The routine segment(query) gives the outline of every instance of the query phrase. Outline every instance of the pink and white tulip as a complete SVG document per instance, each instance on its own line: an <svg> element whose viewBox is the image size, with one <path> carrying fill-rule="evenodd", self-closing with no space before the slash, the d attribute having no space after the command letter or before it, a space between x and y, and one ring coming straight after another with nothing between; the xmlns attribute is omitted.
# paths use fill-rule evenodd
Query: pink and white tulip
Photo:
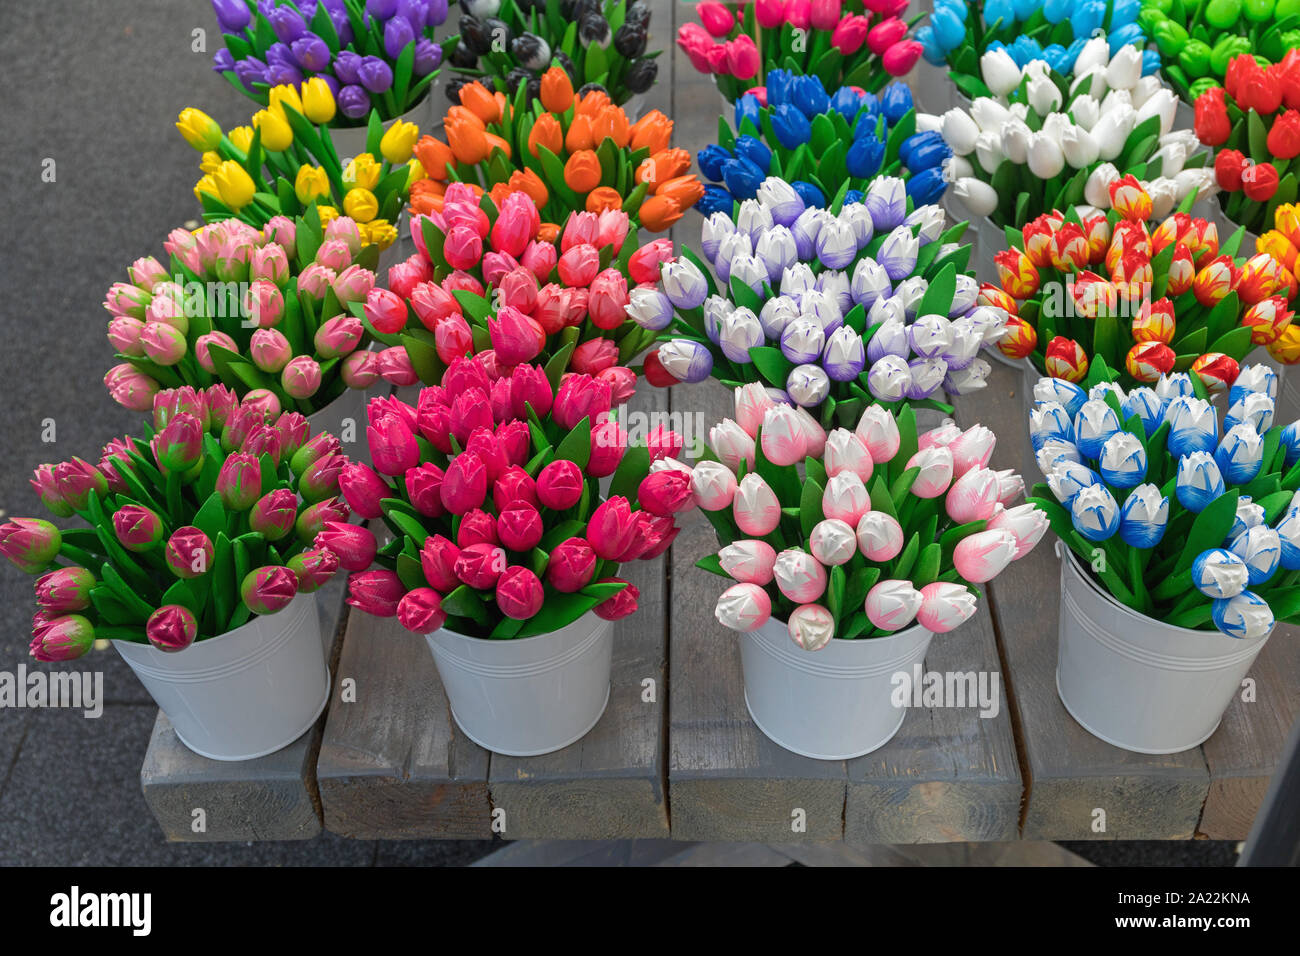
<svg viewBox="0 0 1300 956"><path fill-rule="evenodd" d="M808 410L802 407L794 407L795 413L803 428L806 440L806 454L811 457L822 458L827 437L826 432Z"/></svg>
<svg viewBox="0 0 1300 956"><path fill-rule="evenodd" d="M727 589L720 595L715 608L715 618L723 625L733 630L744 632L753 631L767 622L771 615L771 601L766 591L760 586L750 583L739 583Z"/></svg>
<svg viewBox="0 0 1300 956"><path fill-rule="evenodd" d="M778 553L773 569L774 578L781 593L790 600L798 604L810 603L819 599L825 591L828 576L825 567L812 555L799 549L787 549Z"/></svg>
<svg viewBox="0 0 1300 956"><path fill-rule="evenodd" d="M719 564L726 573L738 582L763 586L773 581L773 569L777 555L772 546L761 540L740 540L723 547L718 553Z"/></svg>
<svg viewBox="0 0 1300 956"><path fill-rule="evenodd" d="M906 464L907 470L917 466L920 470L911 488L911 492L918 497L927 499L939 497L947 491L952 482L954 471L953 454L947 446L936 445L920 450L910 458Z"/></svg>
<svg viewBox="0 0 1300 956"><path fill-rule="evenodd" d="M870 497L863 481L856 472L843 471L829 479L823 494L822 509L824 517L838 519L852 526L856 526L858 522L870 509Z"/></svg>
<svg viewBox="0 0 1300 956"><path fill-rule="evenodd" d="M844 565L858 552L858 544L854 528L840 519L829 518L820 522L812 529L809 539L809 547L812 554L823 565L831 566Z"/></svg>
<svg viewBox="0 0 1300 956"><path fill-rule="evenodd" d="M1002 510L989 520L986 530L1005 530L1014 535L1018 545L1015 559L1017 560L1029 553L1044 536L1049 526L1049 522L1046 513L1035 505L1023 504L1016 507Z"/></svg>
<svg viewBox="0 0 1300 956"><path fill-rule="evenodd" d="M998 575L1016 556L1019 545L1016 536L1009 530L984 530L963 538L956 546L953 553L953 561L956 571L964 579L973 583L986 583Z"/></svg>
<svg viewBox="0 0 1300 956"><path fill-rule="evenodd" d="M897 453L901 442L901 438L895 419L889 411L878 405L870 405L864 411L855 431L857 435L867 449L875 464L879 464L890 461Z"/></svg>
<svg viewBox="0 0 1300 956"><path fill-rule="evenodd" d="M953 454L955 474L960 477L973 468L983 468L988 465L994 449L996 438L993 432L984 426L978 424L969 428L948 445Z"/></svg>
<svg viewBox="0 0 1300 956"><path fill-rule="evenodd" d="M976 599L969 589L959 584L948 582L934 582L921 589L922 604L917 614L917 622L933 633L947 633L973 616L977 609Z"/></svg>
<svg viewBox="0 0 1300 956"><path fill-rule="evenodd" d="M734 472L739 470L740 463L744 461L750 470L754 467L756 459L756 447L754 438L748 434L732 419L724 419L709 431L709 444L720 461Z"/></svg>
<svg viewBox="0 0 1300 956"><path fill-rule="evenodd" d="M996 474L987 468L978 467L968 471L953 483L945 499L945 507L950 518L960 524L978 520L992 519L997 507L1000 488Z"/></svg>
<svg viewBox="0 0 1300 956"><path fill-rule="evenodd" d="M745 432L752 437L757 435L759 427L763 425L766 412L776 404L761 383L753 382L735 389L735 420Z"/></svg>
<svg viewBox="0 0 1300 956"><path fill-rule="evenodd" d="M737 525L744 534L759 537L771 533L779 523L781 515L781 505L774 491L758 473L747 473L739 483L732 503L733 515Z"/></svg>
<svg viewBox="0 0 1300 956"><path fill-rule="evenodd" d="M856 527L856 539L860 550L868 560L876 562L890 561L902 551L904 544L904 535L900 523L889 514L879 511L870 511L862 516Z"/></svg>
<svg viewBox="0 0 1300 956"><path fill-rule="evenodd" d="M865 612L872 625L887 631L897 631L911 625L922 605L923 596L909 580L888 579L879 582L868 592L864 605Z"/></svg>
<svg viewBox="0 0 1300 956"><path fill-rule="evenodd" d="M699 462L691 471L691 488L698 506L708 511L719 511L731 506L738 487L738 483L735 474L720 462L705 460Z"/></svg>
<svg viewBox="0 0 1300 956"><path fill-rule="evenodd" d="M998 480L999 489L998 502L1004 506L1008 506L1018 498L1024 494L1025 488L1023 478L1012 469L1006 469L993 472Z"/></svg>
<svg viewBox="0 0 1300 956"><path fill-rule="evenodd" d="M833 639L835 631L835 621L828 609L819 604L809 603L796 608L789 617L788 627L791 638L801 649L808 651L816 651L822 649Z"/></svg>
<svg viewBox="0 0 1300 956"><path fill-rule="evenodd" d="M825 444L823 462L827 475L833 477L844 471L853 471L865 482L870 479L873 471L873 459L863 442L854 432L841 428L830 431Z"/></svg>
<svg viewBox="0 0 1300 956"><path fill-rule="evenodd" d="M787 405L773 405L764 415L760 441L764 457L775 465L782 466L793 465L812 453L808 446L807 435L794 407Z"/></svg>
<svg viewBox="0 0 1300 956"><path fill-rule="evenodd" d="M939 446L948 446L963 434L962 430L952 419L946 419L941 425L926 431L918 436L918 449L922 449Z"/></svg>

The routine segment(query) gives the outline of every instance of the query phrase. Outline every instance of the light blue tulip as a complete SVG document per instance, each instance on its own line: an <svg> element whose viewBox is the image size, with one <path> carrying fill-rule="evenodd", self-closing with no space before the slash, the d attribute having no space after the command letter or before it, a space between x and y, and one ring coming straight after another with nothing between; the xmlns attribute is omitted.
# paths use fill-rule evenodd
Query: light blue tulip
<svg viewBox="0 0 1300 956"><path fill-rule="evenodd" d="M1162 496L1158 487L1153 484L1141 484L1129 494L1122 507L1119 534L1122 540L1131 547L1142 549L1154 548L1161 540L1166 530L1169 516L1169 500L1167 496Z"/></svg>
<svg viewBox="0 0 1300 956"><path fill-rule="evenodd" d="M1076 530L1090 541L1102 541L1113 537L1120 527L1120 509L1113 495L1105 485L1098 483L1082 489L1073 498L1070 505L1072 522Z"/></svg>
<svg viewBox="0 0 1300 956"><path fill-rule="evenodd" d="M1247 530L1232 541L1229 549L1244 561L1248 568L1250 586L1258 586L1268 581L1278 569L1280 563L1281 547L1280 536L1276 530L1260 525Z"/></svg>
<svg viewBox="0 0 1300 956"><path fill-rule="evenodd" d="M1251 591L1245 591L1230 599L1213 601L1211 618L1221 632L1232 638L1258 640L1268 635L1275 625L1275 618L1267 602L1263 598Z"/></svg>
<svg viewBox="0 0 1300 956"><path fill-rule="evenodd" d="M1215 461L1226 482L1236 485L1248 483L1257 476L1263 465L1263 438L1248 424L1239 424L1230 429L1219 445L1214 454Z"/></svg>
<svg viewBox="0 0 1300 956"><path fill-rule="evenodd" d="M1201 593L1214 599L1226 599L1241 593L1247 586L1249 579L1249 569L1240 555L1223 548L1205 550L1194 559L1191 569L1192 583Z"/></svg>
<svg viewBox="0 0 1300 956"><path fill-rule="evenodd" d="M1190 511L1198 513L1226 491L1222 475L1214 459L1208 452L1196 451L1180 458L1176 477L1176 495L1180 503Z"/></svg>

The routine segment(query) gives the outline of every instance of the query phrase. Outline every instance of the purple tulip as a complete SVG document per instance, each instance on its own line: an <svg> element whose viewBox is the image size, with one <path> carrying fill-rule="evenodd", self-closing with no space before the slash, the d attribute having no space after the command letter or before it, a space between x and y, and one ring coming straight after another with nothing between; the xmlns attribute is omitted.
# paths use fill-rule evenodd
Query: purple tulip
<svg viewBox="0 0 1300 956"><path fill-rule="evenodd" d="M370 97L364 88L358 85L346 85L339 90L337 100L339 108L343 115L351 119L359 119L366 116L370 110Z"/></svg>
<svg viewBox="0 0 1300 956"><path fill-rule="evenodd" d="M307 25L302 16L294 8L287 6L278 6L269 14L268 19L277 38L284 43L292 43L307 33Z"/></svg>
<svg viewBox="0 0 1300 956"><path fill-rule="evenodd" d="M397 10L398 4L397 0L366 0L366 10L370 17L381 21L385 21L393 17Z"/></svg>
<svg viewBox="0 0 1300 956"><path fill-rule="evenodd" d="M223 33L236 34L244 30L249 24L251 20L251 14L244 0L212 0L212 4L219 26Z"/></svg>
<svg viewBox="0 0 1300 956"><path fill-rule="evenodd" d="M426 25L431 28L438 26L445 22L448 16L448 0L428 0L426 7Z"/></svg>
<svg viewBox="0 0 1300 956"><path fill-rule="evenodd" d="M248 57L238 61L234 65L234 72L245 88L252 92L254 88L254 83L263 83L267 82L266 66L262 61L254 57Z"/></svg>
<svg viewBox="0 0 1300 956"><path fill-rule="evenodd" d="M266 73L267 80L272 86L285 85L297 87L302 84L304 77L301 71L292 65L273 63L268 66Z"/></svg>
<svg viewBox="0 0 1300 956"><path fill-rule="evenodd" d="M782 333L780 341L780 347L783 354L788 360L796 364L806 364L816 362L820 357L826 342L825 332L816 320L808 318L800 318L788 324Z"/></svg>
<svg viewBox="0 0 1300 956"><path fill-rule="evenodd" d="M864 200L867 209L871 216L876 232L893 229L902 224L906 216L906 194L904 181L893 177L882 177L873 181Z"/></svg>
<svg viewBox="0 0 1300 956"><path fill-rule="evenodd" d="M872 336L867 345L867 357L873 365L887 355L891 355L905 359L910 351L910 343L906 325L898 318L891 317L883 322Z"/></svg>
<svg viewBox="0 0 1300 956"><path fill-rule="evenodd" d="M365 57L358 71L359 82L369 91L377 94L385 92L393 85L393 73L388 64L378 57Z"/></svg>
<svg viewBox="0 0 1300 956"><path fill-rule="evenodd" d="M284 43L277 42L270 45L265 52L265 57L268 64L275 63L284 65L297 66L297 62L290 47Z"/></svg>
<svg viewBox="0 0 1300 956"><path fill-rule="evenodd" d="M941 387L947 371L946 362L938 358L916 358L909 363L911 381L906 390L907 398L917 400L928 398Z"/></svg>
<svg viewBox="0 0 1300 956"><path fill-rule="evenodd" d="M913 235L909 227L900 226L889 233L877 253L877 260L891 280L896 282L909 276L916 265L920 244L918 239Z"/></svg>
<svg viewBox="0 0 1300 956"><path fill-rule="evenodd" d="M229 49L223 47L214 57L214 62L213 67L214 71L221 73L235 70L235 61L233 55Z"/></svg>
<svg viewBox="0 0 1300 956"><path fill-rule="evenodd" d="M835 381L851 381L857 378L865 368L866 356L861 336L849 326L841 326L829 335L822 357L822 362L829 378Z"/></svg>
<svg viewBox="0 0 1300 956"><path fill-rule="evenodd" d="M657 356L666 371L679 381L688 384L696 384L707 378L712 371L713 359L708 349L700 343L685 339L676 339L665 343L658 348Z"/></svg>
<svg viewBox="0 0 1300 956"><path fill-rule="evenodd" d="M385 23L384 32L384 49L388 56L396 61L408 44L414 43L415 34L408 20L401 17L394 17Z"/></svg>
<svg viewBox="0 0 1300 956"><path fill-rule="evenodd" d="M813 207L804 210L789 228L795 240L799 259L807 261L813 258L816 252L816 240L825 222L830 221L831 217L825 210Z"/></svg>
<svg viewBox="0 0 1300 956"><path fill-rule="evenodd" d="M359 83L359 69L364 59L358 54L350 50L340 50L334 62L334 74L342 84L349 85Z"/></svg>
<svg viewBox="0 0 1300 956"><path fill-rule="evenodd" d="M294 57L303 69L316 73L325 71L329 66L331 59L331 54L328 46L322 38L308 32L300 38L293 41L291 47ZM391 86L391 73L389 82Z"/></svg>
<svg viewBox="0 0 1300 956"><path fill-rule="evenodd" d="M423 77L438 69L442 60L442 47L427 38L421 38L416 44L414 54L413 69L415 77Z"/></svg>
<svg viewBox="0 0 1300 956"><path fill-rule="evenodd" d="M913 352L918 356L924 358L936 358L953 344L950 323L940 315L927 315L919 318L907 328Z"/></svg>

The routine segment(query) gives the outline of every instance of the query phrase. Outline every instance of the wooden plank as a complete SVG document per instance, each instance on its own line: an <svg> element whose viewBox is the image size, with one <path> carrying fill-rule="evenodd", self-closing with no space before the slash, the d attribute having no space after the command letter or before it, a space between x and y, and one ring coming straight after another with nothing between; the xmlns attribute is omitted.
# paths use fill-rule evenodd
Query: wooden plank
<svg viewBox="0 0 1300 956"><path fill-rule="evenodd" d="M169 842L206 842L310 839L321 832L320 806L313 769L326 717L319 719L313 729L288 747L256 760L235 762L210 760L193 753L178 739L166 715L159 711L139 778L145 799ZM344 611L345 580L341 576L321 590L318 600L323 644L329 657L340 635L339 623Z"/></svg>
<svg viewBox="0 0 1300 956"><path fill-rule="evenodd" d="M639 611L616 623L610 700L604 715L594 728L578 742L555 753L525 758L491 755L489 785L493 807L504 811L505 838L607 840L669 836L664 777L665 642L668 616L665 560L661 558L647 562L633 562L622 569L627 579L640 589ZM632 418L624 417L635 433L646 433L646 422L658 423L667 411L668 393L643 382L627 407Z"/></svg>
<svg viewBox="0 0 1300 956"><path fill-rule="evenodd" d="M995 622L1014 711L1027 793L1021 834L1024 839L1072 840L1093 839L1181 839L1193 836L1209 786L1209 773L1200 749L1168 756L1141 755L1116 748L1092 736L1071 718L1058 698L1055 680L1059 602L1059 566L1051 534L1029 555L1010 566L990 587ZM996 364L978 406L981 420L999 436L992 467L1021 469L1028 442L1021 372ZM1036 472L1025 476L1028 485L1040 479Z"/></svg>

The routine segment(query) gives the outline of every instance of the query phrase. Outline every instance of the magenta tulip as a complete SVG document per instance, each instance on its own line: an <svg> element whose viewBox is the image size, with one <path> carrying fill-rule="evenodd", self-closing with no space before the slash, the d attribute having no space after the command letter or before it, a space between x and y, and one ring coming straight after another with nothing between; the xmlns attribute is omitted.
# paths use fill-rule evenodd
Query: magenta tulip
<svg viewBox="0 0 1300 956"><path fill-rule="evenodd" d="M349 588L348 604L366 613L381 617L395 617L400 603L407 591L395 572L381 569L359 572L351 575L348 582Z"/></svg>
<svg viewBox="0 0 1300 956"><path fill-rule="evenodd" d="M319 549L309 549L291 557L285 564L296 576L299 593L312 593L329 581L340 567L338 557L331 551Z"/></svg>
<svg viewBox="0 0 1300 956"><path fill-rule="evenodd" d="M591 581L597 562L597 555L586 539L574 537L562 542L550 552L546 573L547 582L558 591L565 593L572 593L580 590Z"/></svg>
<svg viewBox="0 0 1300 956"><path fill-rule="evenodd" d="M36 583L35 592L38 605L49 614L56 615L83 610L90 606L89 590L95 586L97 580L90 571L81 567L69 567L55 570L41 576Z"/></svg>
<svg viewBox="0 0 1300 956"><path fill-rule="evenodd" d="M506 617L517 620L527 620L539 612L544 602L544 592L541 582L530 569L520 566L512 566L502 574L496 584L495 596L498 608Z"/></svg>
<svg viewBox="0 0 1300 956"><path fill-rule="evenodd" d="M189 609L179 605L167 605L157 609L151 614L146 623L146 637L156 649L166 652L178 652L190 646L197 637L197 621L194 615Z"/></svg>
<svg viewBox="0 0 1300 956"><path fill-rule="evenodd" d="M244 578L240 586L240 592L243 602L253 613L261 615L274 613L282 609L292 601L297 592L297 577L294 571L285 566L264 566L250 571Z"/></svg>
<svg viewBox="0 0 1300 956"><path fill-rule="evenodd" d="M397 606L396 615L400 624L407 630L417 634L424 635L440 629L444 625L447 616L442 607L442 597L438 592L430 588L418 588L403 595Z"/></svg>
<svg viewBox="0 0 1300 956"><path fill-rule="evenodd" d="M165 560L170 570L179 578L199 578L210 570L215 556L215 548L210 538L199 528L192 526L183 526L171 534L165 549Z"/></svg>
<svg viewBox="0 0 1300 956"><path fill-rule="evenodd" d="M639 599L639 588L620 578L613 577L601 579L598 583L618 583L626 586L612 596L599 604L593 610L597 616L608 621L615 621L630 615L637 610Z"/></svg>
<svg viewBox="0 0 1300 956"><path fill-rule="evenodd" d="M583 494L585 483L582 471L575 462L564 459L559 459L547 465L538 473L536 485L537 496L542 505L552 510L561 511L577 505Z"/></svg>

